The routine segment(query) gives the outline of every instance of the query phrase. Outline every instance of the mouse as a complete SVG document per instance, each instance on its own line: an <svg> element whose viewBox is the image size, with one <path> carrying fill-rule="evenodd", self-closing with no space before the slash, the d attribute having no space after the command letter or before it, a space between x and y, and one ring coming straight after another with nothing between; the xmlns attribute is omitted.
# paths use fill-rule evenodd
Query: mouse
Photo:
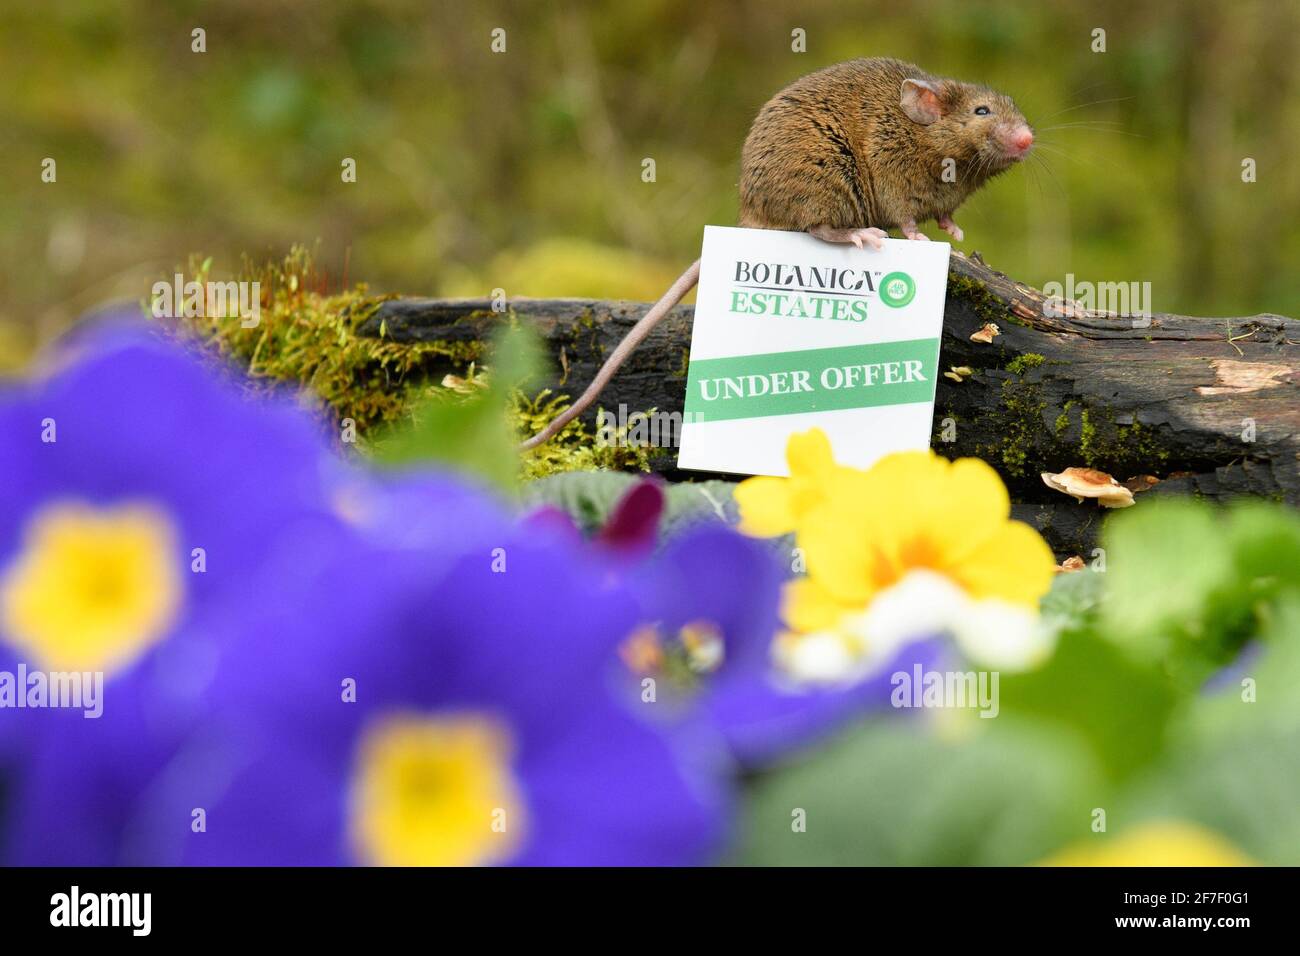
<svg viewBox="0 0 1300 956"><path fill-rule="evenodd" d="M878 57L851 60L802 76L772 97L758 112L742 148L738 226L804 232L830 243L850 243L860 249L881 250L890 229L897 229L906 240L928 241L917 225L930 220L959 243L965 235L952 216L962 203L989 180L1023 160L1032 148L1035 132L1010 97L984 85L939 77L901 60ZM656 325L698 283L700 262L697 258L626 335L577 401L520 446L522 451L548 441L597 399L611 378Z"/></svg>

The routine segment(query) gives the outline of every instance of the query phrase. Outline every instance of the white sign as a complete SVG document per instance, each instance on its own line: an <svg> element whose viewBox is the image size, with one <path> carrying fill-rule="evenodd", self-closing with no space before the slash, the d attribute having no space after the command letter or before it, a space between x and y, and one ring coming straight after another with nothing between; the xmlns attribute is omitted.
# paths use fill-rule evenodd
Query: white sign
<svg viewBox="0 0 1300 956"><path fill-rule="evenodd" d="M818 426L829 436L838 463L865 468L889 452L929 448L950 248L947 243L888 239L882 250L826 242L803 233L710 226L705 228L678 466L685 469L759 475L788 475L785 453L788 436Z"/></svg>

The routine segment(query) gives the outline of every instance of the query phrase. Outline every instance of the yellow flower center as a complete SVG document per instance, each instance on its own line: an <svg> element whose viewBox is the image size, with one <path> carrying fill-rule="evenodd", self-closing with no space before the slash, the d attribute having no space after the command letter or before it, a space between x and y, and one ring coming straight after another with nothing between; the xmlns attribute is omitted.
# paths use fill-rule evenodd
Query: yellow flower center
<svg viewBox="0 0 1300 956"><path fill-rule="evenodd" d="M166 516L151 506L136 504L102 507L67 501L46 505L28 520L21 549L0 578L0 634L42 666L55 671L111 671L125 666L167 634L181 605L182 587L174 528Z"/></svg>
<svg viewBox="0 0 1300 956"><path fill-rule="evenodd" d="M679 633L679 638L684 649L691 669L697 672L706 673L716 670L723 662L725 654L725 646L720 628L709 620L695 620L683 626Z"/></svg>
<svg viewBox="0 0 1300 956"><path fill-rule="evenodd" d="M682 678L692 675L705 674L715 671L723 664L725 656L725 641L720 627L710 620L698 619L687 623L678 630L675 639L666 639L659 623L643 624L623 641L619 648L619 653L626 667L638 676L668 672Z"/></svg>
<svg viewBox="0 0 1300 956"><path fill-rule="evenodd" d="M658 627L652 623L641 626L622 642L619 648L620 655L628 669L635 674L642 675L658 672L664 661L664 651L663 640Z"/></svg>
<svg viewBox="0 0 1300 956"><path fill-rule="evenodd" d="M523 802L510 766L511 742L508 733L496 723L480 717L465 716L436 718L407 713L386 717L367 729L361 744L354 777L351 830L355 848L366 864L401 866L456 866L493 864L508 858L518 848L525 824Z"/></svg>

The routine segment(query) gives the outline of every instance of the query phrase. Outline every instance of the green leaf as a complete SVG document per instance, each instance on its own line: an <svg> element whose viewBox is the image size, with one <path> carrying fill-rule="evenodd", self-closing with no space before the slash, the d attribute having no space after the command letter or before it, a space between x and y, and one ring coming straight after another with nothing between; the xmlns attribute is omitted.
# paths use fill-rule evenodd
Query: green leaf
<svg viewBox="0 0 1300 956"><path fill-rule="evenodd" d="M1057 629L1075 629L1085 626L1097 618L1104 589L1104 580L1101 573L1089 569L1082 571L1056 574L1051 587L1040 603L1040 609L1046 624Z"/></svg>
<svg viewBox="0 0 1300 956"><path fill-rule="evenodd" d="M1300 640L1300 598L1289 598L1271 612L1259 639L1244 651L1240 659L1216 676L1212 687L1191 699L1184 719L1177 726L1177 737L1192 746L1205 747L1243 739L1253 734L1278 735L1295 732L1300 750ZM1242 680L1252 681L1253 701L1244 699Z"/></svg>
<svg viewBox="0 0 1300 956"><path fill-rule="evenodd" d="M1273 613L1257 649L1223 675L1220 689L1192 698L1174 727L1175 748L1159 770L1123 802L1125 816L1132 818L1169 817L1194 821L1222 833L1258 861L1279 865L1300 865L1300 705L1300 599L1287 600Z"/></svg>
<svg viewBox="0 0 1300 956"><path fill-rule="evenodd" d="M1230 660L1259 629L1264 611L1284 595L1300 592L1300 520L1289 508L1262 502L1244 502L1220 509L1188 499L1159 500L1115 517L1107 527L1108 564L1106 598L1103 608L1105 632L1136 655L1160 660L1182 686L1192 689Z"/></svg>
<svg viewBox="0 0 1300 956"><path fill-rule="evenodd" d="M734 526L738 520L738 511L734 499L735 483L721 480L712 480L700 482L685 482L668 486L665 512L662 525L665 536L679 533L699 521L721 521Z"/></svg>
<svg viewBox="0 0 1300 956"><path fill-rule="evenodd" d="M1106 596L1103 611L1107 633L1137 653L1153 658L1162 657L1175 633L1199 631L1208 593L1229 581L1233 573L1232 556L1222 533L1222 527L1209 508L1191 499L1157 499L1113 516L1106 526L1105 543L1107 557Z"/></svg>
<svg viewBox="0 0 1300 956"><path fill-rule="evenodd" d="M1088 627L1062 629L1052 658L1039 669L1019 674L1002 674L1000 689L1001 708L1004 714L1030 716L1073 731L1086 741L1097 761L1113 780L1123 779L1155 760L1164 748L1167 728L1178 700L1178 690L1157 662L1135 659ZM1068 576L1082 579L1091 572L1080 572Z"/></svg>
<svg viewBox="0 0 1300 956"><path fill-rule="evenodd" d="M1001 716L990 721L971 717L956 728L972 732L966 739L942 739L927 722L884 718L864 724L802 762L759 779L750 791L740 845L732 862L754 865L1015 865L1038 861L1068 840L1088 832L1091 808L1104 804L1108 792L1084 748L1070 735ZM803 811L807 831L796 832L796 812Z"/></svg>
<svg viewBox="0 0 1300 956"><path fill-rule="evenodd" d="M1229 528L1237 574L1242 579L1268 582L1278 589L1300 589L1300 516L1294 509L1277 504L1259 501L1242 501L1234 505L1231 511Z"/></svg>
<svg viewBox="0 0 1300 956"><path fill-rule="evenodd" d="M512 390L522 387L544 367L545 357L537 333L525 327L507 327L496 341L490 359L492 386L491 393L498 395L504 407Z"/></svg>
<svg viewBox="0 0 1300 956"><path fill-rule="evenodd" d="M419 402L413 409L410 423L387 432L375 444L372 458L385 467L404 467L423 462L443 462L459 470L477 475L498 486L509 489L515 487L519 467L516 437L508 423L507 410L510 392L527 380L538 366L538 348L534 334L513 328L499 339L492 353L491 386L467 398L444 392L433 395Z"/></svg>

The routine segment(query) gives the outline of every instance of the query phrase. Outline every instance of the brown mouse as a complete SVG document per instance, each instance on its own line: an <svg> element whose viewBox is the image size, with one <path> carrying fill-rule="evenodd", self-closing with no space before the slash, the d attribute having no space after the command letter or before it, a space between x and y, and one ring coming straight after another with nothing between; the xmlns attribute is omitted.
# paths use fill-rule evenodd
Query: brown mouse
<svg viewBox="0 0 1300 956"><path fill-rule="evenodd" d="M807 232L823 240L882 248L889 228L898 228L907 239L926 240L916 223L932 219L958 242L964 237L951 215L977 188L1027 155L1033 143L1033 131L1010 98L985 86L934 77L914 65L890 58L856 59L806 75L783 89L761 108L746 139L741 161L739 226ZM654 327L697 284L700 264L697 259L621 341L582 396L544 429L521 445L524 450L545 442L591 405L624 361Z"/></svg>

